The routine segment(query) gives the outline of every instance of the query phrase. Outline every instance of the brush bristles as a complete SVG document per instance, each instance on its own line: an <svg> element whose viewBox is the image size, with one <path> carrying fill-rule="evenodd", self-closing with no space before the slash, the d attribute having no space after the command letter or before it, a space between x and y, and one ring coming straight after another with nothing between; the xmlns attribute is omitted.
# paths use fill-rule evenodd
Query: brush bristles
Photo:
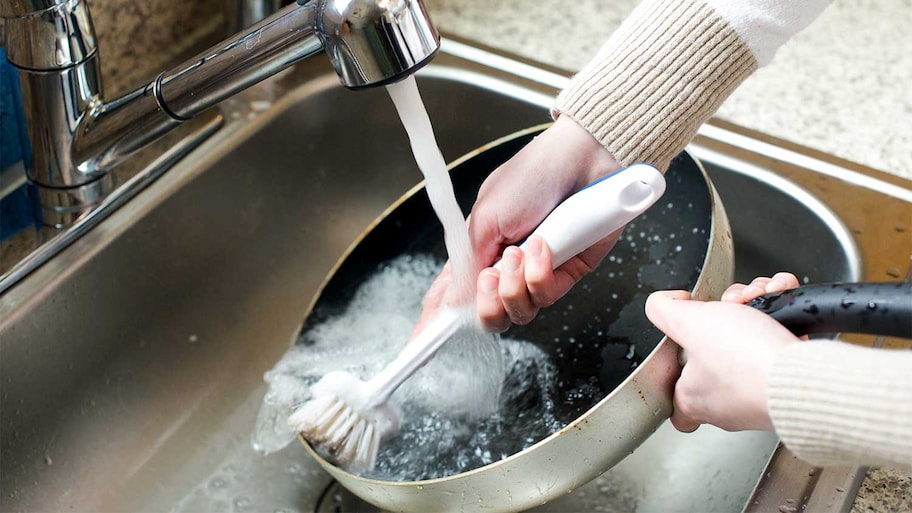
<svg viewBox="0 0 912 513"><path fill-rule="evenodd" d="M380 434L373 424L350 407L335 394L315 398L301 405L289 418L289 424L329 459L346 470L361 471L372 470L375 465L380 439Z"/></svg>

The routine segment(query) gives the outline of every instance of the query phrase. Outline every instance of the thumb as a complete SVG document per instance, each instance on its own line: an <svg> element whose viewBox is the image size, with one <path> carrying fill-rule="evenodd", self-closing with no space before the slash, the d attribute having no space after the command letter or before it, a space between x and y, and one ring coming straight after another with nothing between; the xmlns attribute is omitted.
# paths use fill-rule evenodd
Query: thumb
<svg viewBox="0 0 912 513"><path fill-rule="evenodd" d="M693 317L698 315L703 303L698 301L690 301L691 296L689 292L681 290L672 290L668 291L658 291L651 294L645 304L645 312L649 320L660 330L683 347L682 340L689 341L690 337L685 336L689 326L693 325Z"/></svg>

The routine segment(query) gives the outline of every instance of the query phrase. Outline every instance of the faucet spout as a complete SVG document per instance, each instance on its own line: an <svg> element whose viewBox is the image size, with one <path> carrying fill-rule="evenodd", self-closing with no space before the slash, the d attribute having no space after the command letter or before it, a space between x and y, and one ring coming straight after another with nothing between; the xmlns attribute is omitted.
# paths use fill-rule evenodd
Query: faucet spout
<svg viewBox="0 0 912 513"><path fill-rule="evenodd" d="M223 100L324 49L344 86L355 89L382 85L402 79L430 61L441 43L421 0L299 0L172 69L161 73L150 83L118 99L106 101L103 97L93 28L86 0L42 0L34 4L0 0L0 13L7 21L8 60L18 69L23 91L32 158L27 173L39 199L43 223L59 227L75 222L100 202L110 170L130 155L182 123Z"/></svg>
<svg viewBox="0 0 912 513"><path fill-rule="evenodd" d="M355 89L390 84L412 73L430 60L439 48L439 36L431 23L423 4L419 1L405 0L338 0L311 2L298 0L299 4L318 4L316 24L318 34L344 86Z"/></svg>

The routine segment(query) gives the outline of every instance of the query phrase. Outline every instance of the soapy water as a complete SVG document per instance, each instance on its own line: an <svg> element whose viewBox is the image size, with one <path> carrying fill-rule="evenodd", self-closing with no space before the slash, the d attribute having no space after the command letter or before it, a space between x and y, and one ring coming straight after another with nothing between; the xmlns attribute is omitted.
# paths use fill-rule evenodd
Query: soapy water
<svg viewBox="0 0 912 513"><path fill-rule="evenodd" d="M555 402L564 399L555 396L556 368L544 352L530 342L487 336L486 345L501 356L496 361L501 367L496 390L485 384L475 383L479 362L475 355L459 352L458 334L437 355L456 349L449 359L434 359L407 381L390 400L400 414L402 423L399 432L381 445L375 470L365 475L383 480L410 481L448 476L498 461L534 444L563 426L553 413ZM345 311L314 326L302 335L303 343L292 347L265 377L267 389L252 438L254 449L266 453L276 452L296 439L296 434L286 424L294 406L310 398L310 386L331 370L345 370L363 379L371 377L396 355L409 335L420 312L422 294L443 265L429 256L402 256L391 261L361 286ZM479 407L479 402L493 402L493 406Z"/></svg>

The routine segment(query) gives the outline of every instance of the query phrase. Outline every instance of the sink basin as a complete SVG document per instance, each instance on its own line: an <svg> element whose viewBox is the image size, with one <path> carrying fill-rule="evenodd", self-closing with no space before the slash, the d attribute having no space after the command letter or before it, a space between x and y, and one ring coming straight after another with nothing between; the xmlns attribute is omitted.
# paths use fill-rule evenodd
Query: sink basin
<svg viewBox="0 0 912 513"><path fill-rule="evenodd" d="M297 444L266 458L250 449L249 438L265 388L262 377L289 347L322 280L361 231L396 199L420 181L404 131L384 90L353 92L343 89L327 64L316 58L272 82L281 99L251 120L226 115L232 121L135 198L0 297L0 439L0 509L23 511L314 511L331 481ZM804 189L759 166L744 164L698 145L691 151L702 159L729 212L736 246L737 276L742 279L786 269L811 282L859 278L859 256L851 236L831 210ZM740 511L757 483L778 440L764 433L727 433L706 428L691 436L674 432L666 423L642 448L600 479L542 509L554 511L619 500L647 512L673 500L687 510ZM473 60L448 54L446 50L419 75L418 82L447 161L494 139L545 121L553 86L490 69Z"/></svg>

